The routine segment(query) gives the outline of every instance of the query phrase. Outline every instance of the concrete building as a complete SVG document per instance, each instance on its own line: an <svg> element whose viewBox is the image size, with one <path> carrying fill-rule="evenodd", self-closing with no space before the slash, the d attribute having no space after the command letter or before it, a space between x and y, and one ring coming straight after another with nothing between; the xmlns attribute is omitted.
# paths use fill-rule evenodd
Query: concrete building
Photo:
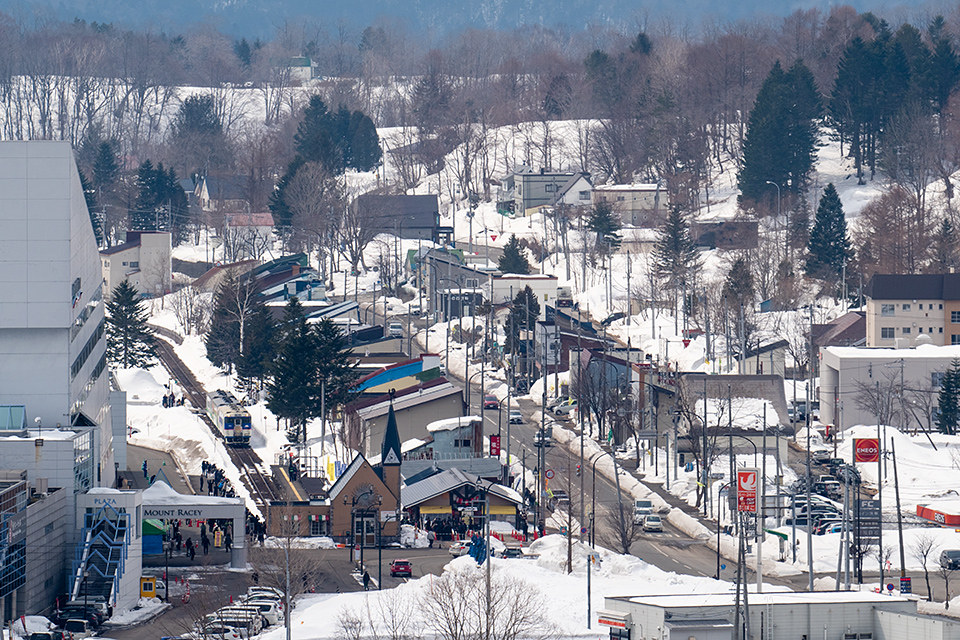
<svg viewBox="0 0 960 640"><path fill-rule="evenodd" d="M63 425L82 437L89 462L88 486L113 486L115 476L104 330L103 277L100 258L70 144L64 141L0 142L0 173L4 187L0 192L0 317L0 404L24 406L30 427ZM29 440L30 458L27 464L10 463L11 448L0 447L0 468L34 469L39 465L33 458L33 436ZM72 473L75 466L72 454L66 465L38 471L46 478L57 472ZM73 476L58 485L70 489L79 487Z"/></svg>
<svg viewBox="0 0 960 640"><path fill-rule="evenodd" d="M26 579L15 607L11 605L8 610L16 616L39 613L45 614L52 610L56 597L67 591L66 576L66 565L68 554L71 550L68 543L74 537L65 525L73 519L67 517L69 508L67 497L71 492L64 488L50 487L44 482L34 484L26 507L24 528L26 544Z"/></svg>
<svg viewBox="0 0 960 640"><path fill-rule="evenodd" d="M917 337L924 335L929 337L929 342L936 345L960 344L960 274L934 274L896 275L876 274L870 280L866 288L866 346L871 347L891 347L901 344L907 346L923 343L927 339Z"/></svg>
<svg viewBox="0 0 960 640"><path fill-rule="evenodd" d="M443 378L437 379L398 390L395 395L393 405L401 441L405 442L412 439L426 437L425 425L436 420L458 417L464 414L463 392ZM345 411L348 416L355 415L363 435L364 449L368 457L377 453L386 430L390 404L389 396L383 395L375 398L357 401L348 406ZM347 417L348 422L352 423L353 417Z"/></svg>
<svg viewBox="0 0 960 640"><path fill-rule="evenodd" d="M172 291L172 255L171 232L127 231L127 242L100 251L104 291L108 296L119 283L126 280L142 295L150 297L164 295Z"/></svg>
<svg viewBox="0 0 960 640"><path fill-rule="evenodd" d="M658 228L664 221L669 204L667 193L657 184L626 184L624 185L604 185L594 186L592 194L593 204L606 203L619 215L623 225L627 226L647 228Z"/></svg>
<svg viewBox="0 0 960 640"><path fill-rule="evenodd" d="M895 638L933 638L954 640L960 637L960 621L951 618L918 614L916 601L903 597L864 592L797 592L749 593L747 623L739 637L790 640L817 638L852 640L891 640ZM596 621L610 630L610 638L640 640L729 640L734 637L735 612L734 593L725 592L707 594L650 595L605 597L603 609L596 612Z"/></svg>
<svg viewBox="0 0 960 640"><path fill-rule="evenodd" d="M960 346L947 346L921 345L912 349L835 347L820 348L821 371L819 393L821 422L839 426L841 430L859 424L876 424L877 417L857 404L857 396L879 386L881 393L892 393L899 397L901 385L901 363L903 385L907 390L902 414L900 401L894 401L891 406L893 427L929 429L933 427L933 411L937 404L937 396L943 375L954 359L960 358Z"/></svg>

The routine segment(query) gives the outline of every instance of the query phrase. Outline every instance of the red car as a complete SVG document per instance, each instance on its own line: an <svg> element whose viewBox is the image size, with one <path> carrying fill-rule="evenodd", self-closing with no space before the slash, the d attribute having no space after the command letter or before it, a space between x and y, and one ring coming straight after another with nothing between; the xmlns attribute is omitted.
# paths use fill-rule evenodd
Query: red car
<svg viewBox="0 0 960 640"><path fill-rule="evenodd" d="M409 560L405 559L397 559L392 562L390 566L390 574L394 577L403 576L408 577L412 577L412 566Z"/></svg>
<svg viewBox="0 0 960 640"><path fill-rule="evenodd" d="M485 395L483 401L483 408L486 410L495 410L499 409L499 402L496 396L490 395Z"/></svg>

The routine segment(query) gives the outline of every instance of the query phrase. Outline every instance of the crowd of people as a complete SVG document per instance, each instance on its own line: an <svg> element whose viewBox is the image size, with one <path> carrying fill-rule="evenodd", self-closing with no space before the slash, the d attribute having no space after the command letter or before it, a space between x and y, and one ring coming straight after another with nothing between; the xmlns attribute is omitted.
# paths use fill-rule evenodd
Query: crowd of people
<svg viewBox="0 0 960 640"><path fill-rule="evenodd" d="M208 495L220 497L237 497L230 480L226 478L223 470L219 469L215 464L204 461L201 464L202 471L200 475L200 492L203 493L206 485L206 491Z"/></svg>

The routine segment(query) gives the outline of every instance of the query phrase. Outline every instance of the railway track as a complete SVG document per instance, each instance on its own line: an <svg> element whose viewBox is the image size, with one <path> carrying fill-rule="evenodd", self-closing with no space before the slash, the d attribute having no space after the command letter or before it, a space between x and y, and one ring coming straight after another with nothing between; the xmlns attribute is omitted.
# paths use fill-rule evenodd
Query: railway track
<svg viewBox="0 0 960 640"><path fill-rule="evenodd" d="M185 396L193 406L196 414L207 426L213 435L223 441L223 438L205 412L206 402L206 392L192 373L174 352L173 347L163 338L156 340L158 355L163 366L183 390ZM264 511L271 500L277 500L282 498L271 475L264 472L262 459L252 449L227 446L227 451L231 459L238 469L257 505Z"/></svg>

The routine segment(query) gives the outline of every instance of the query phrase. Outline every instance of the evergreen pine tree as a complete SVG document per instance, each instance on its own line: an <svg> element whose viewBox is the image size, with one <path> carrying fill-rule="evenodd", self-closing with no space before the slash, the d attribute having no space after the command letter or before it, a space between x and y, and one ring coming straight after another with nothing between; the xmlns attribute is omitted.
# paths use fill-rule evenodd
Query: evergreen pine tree
<svg viewBox="0 0 960 640"><path fill-rule="evenodd" d="M528 285L522 290L517 292L511 304L510 310L506 325L507 329L507 340L506 349L510 354L526 353L526 343L520 339L521 332L534 330L540 313L540 306L536 296Z"/></svg>
<svg viewBox="0 0 960 640"><path fill-rule="evenodd" d="M135 184L137 192L137 196L134 205L134 210L129 213L129 224L131 229L145 231L157 231L157 217L155 206L157 200L155 190L156 185L155 172L152 162L148 159L140 164Z"/></svg>
<svg viewBox="0 0 960 640"><path fill-rule="evenodd" d="M85 200L96 241L98 246L102 246L104 241L103 236L102 226L99 214L95 188L90 183L83 171L79 171L79 176Z"/></svg>
<svg viewBox="0 0 960 640"><path fill-rule="evenodd" d="M299 154L288 166L286 173L282 176L276 187L269 197L268 207L271 212L275 222L275 226L279 229L287 229L292 226L293 216L293 212L286 202L285 197L287 187L293 179L296 173L306 162Z"/></svg>
<svg viewBox="0 0 960 640"><path fill-rule="evenodd" d="M588 224L588 229L596 234L596 247L598 251L602 245L605 251L611 252L620 246L622 239L618 232L622 228L622 224L609 203L602 201L595 204L591 212Z"/></svg>
<svg viewBox="0 0 960 640"><path fill-rule="evenodd" d="M840 199L833 183L829 183L825 189L818 206L808 245L808 254L805 270L808 275L822 280L835 281L841 274L843 266L852 256L845 218Z"/></svg>
<svg viewBox="0 0 960 640"><path fill-rule="evenodd" d="M313 95L304 109L303 119L299 124L294 139L296 152L306 162L312 161L319 162L335 175L342 173L343 159L343 151L342 146L335 137L335 125L334 118L319 95Z"/></svg>
<svg viewBox="0 0 960 640"><path fill-rule="evenodd" d="M755 292L754 278L746 259L742 256L737 258L727 274L723 289L723 295L737 308L742 305L747 310L752 308Z"/></svg>
<svg viewBox="0 0 960 640"><path fill-rule="evenodd" d="M382 151L376 127L371 118L359 111L354 111L351 123L351 142L352 156L350 166L360 171L370 171L378 165L382 158Z"/></svg>
<svg viewBox="0 0 960 640"><path fill-rule="evenodd" d="M800 193L814 164L818 131L817 120L822 109L812 73L799 60L785 73L779 63L775 63L759 91L748 121L748 127L743 147L743 165L738 178L742 201L755 201L775 194L776 187L769 183L776 183L785 192Z"/></svg>
<svg viewBox="0 0 960 640"><path fill-rule="evenodd" d="M317 417L321 416L321 391L325 391L325 403L327 411L335 410L351 401L357 395L354 388L359 377L356 366L350 359L351 350L344 332L328 318L323 318L319 323L315 324L313 330L317 346L316 357L316 366L317 374L314 380L314 388L312 394L314 398L313 416Z"/></svg>
<svg viewBox="0 0 960 640"><path fill-rule="evenodd" d="M960 361L954 360L943 376L938 397L938 413L936 419L938 430L942 433L949 435L956 435L960 422Z"/></svg>
<svg viewBox="0 0 960 640"><path fill-rule="evenodd" d="M110 362L121 368L146 367L153 363L156 358L155 338L147 325L148 314L138 293L125 279L115 287L106 306L107 357Z"/></svg>
<svg viewBox="0 0 960 640"><path fill-rule="evenodd" d="M102 191L110 187L115 184L119 176L119 168L113 146L108 142L101 142L97 148L96 155L93 164L93 184L97 189Z"/></svg>
<svg viewBox="0 0 960 640"><path fill-rule="evenodd" d="M498 267L501 272L507 274L521 274L525 275L531 273L531 267L518 240L515 235L512 235L504 247L498 263Z"/></svg>
<svg viewBox="0 0 960 640"><path fill-rule="evenodd" d="M667 219L661 228L654 249L654 267L658 277L667 280L669 288L678 289L684 281L692 284L702 267L701 255L691 236L689 225L679 207L675 205L670 208Z"/></svg>
<svg viewBox="0 0 960 640"><path fill-rule="evenodd" d="M304 425L313 413L314 401L312 383L315 377L317 354L317 344L315 336L305 321L302 306L297 298L293 296L286 305L279 347L272 364L272 377L267 386L268 393L267 408L277 416L288 420L288 439L292 442L301 442Z"/></svg>
<svg viewBox="0 0 960 640"><path fill-rule="evenodd" d="M238 377L248 382L248 386L252 386L251 381L256 380L262 383L266 379L274 353L274 340L275 324L271 311L256 297L256 304L249 317L244 335L244 347L236 366Z"/></svg>

